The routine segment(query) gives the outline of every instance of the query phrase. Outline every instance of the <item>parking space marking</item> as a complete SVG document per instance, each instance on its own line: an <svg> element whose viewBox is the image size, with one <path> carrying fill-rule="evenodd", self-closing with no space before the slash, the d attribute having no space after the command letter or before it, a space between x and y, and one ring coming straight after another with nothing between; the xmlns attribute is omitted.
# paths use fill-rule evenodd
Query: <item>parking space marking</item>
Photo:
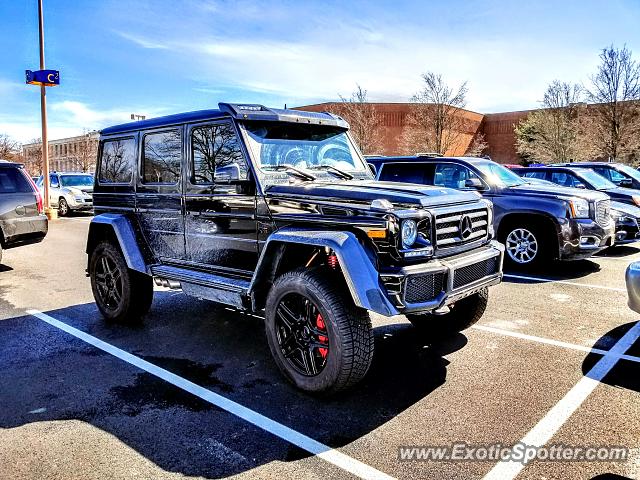
<svg viewBox="0 0 640 480"><path fill-rule="evenodd" d="M636 322L618 341L589 371L519 442L528 446L539 447L545 445L568 419L573 414L613 368L621 357L640 337L640 322ZM489 471L483 480L502 480L513 479L521 472L525 465L516 461L499 462Z"/></svg>
<svg viewBox="0 0 640 480"><path fill-rule="evenodd" d="M521 333L483 325L475 325L470 328L497 334L535 342L584 352L602 355L609 355L617 357L619 359L640 363L640 357L624 354L619 354L613 353L609 350L606 350L579 345L570 343Z"/></svg>
<svg viewBox="0 0 640 480"><path fill-rule="evenodd" d="M204 388L192 382L86 333L37 310L27 310L27 313L109 354L200 398L205 401L234 415L265 431L270 433L360 478L367 479L391 479L394 478L376 469L269 418L227 398Z"/></svg>
<svg viewBox="0 0 640 480"><path fill-rule="evenodd" d="M606 290L626 293L626 289L622 288L588 284L563 280L550 279L546 278L538 277L533 277L520 275L510 274L504 274L504 278L509 278L523 280L527 280L536 282L549 283L554 283L570 285L574 286Z"/></svg>

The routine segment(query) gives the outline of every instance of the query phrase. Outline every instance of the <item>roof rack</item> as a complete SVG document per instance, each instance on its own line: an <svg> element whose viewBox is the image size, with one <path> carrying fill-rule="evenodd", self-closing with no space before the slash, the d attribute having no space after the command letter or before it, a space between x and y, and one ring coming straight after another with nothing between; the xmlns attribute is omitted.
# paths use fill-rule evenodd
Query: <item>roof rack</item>
<svg viewBox="0 0 640 480"><path fill-rule="evenodd" d="M438 153L434 152L420 152L416 153L417 158L418 157L443 157L443 154Z"/></svg>

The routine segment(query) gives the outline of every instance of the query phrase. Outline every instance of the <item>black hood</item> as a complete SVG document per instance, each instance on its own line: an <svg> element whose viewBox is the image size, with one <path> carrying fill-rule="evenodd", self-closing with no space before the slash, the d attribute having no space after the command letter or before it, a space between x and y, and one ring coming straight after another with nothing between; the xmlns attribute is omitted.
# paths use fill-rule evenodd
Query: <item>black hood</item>
<svg viewBox="0 0 640 480"><path fill-rule="evenodd" d="M309 182L294 184L270 185L266 190L266 195L283 196L296 195L327 200L343 201L345 200L363 203L369 203L376 199L385 199L396 205L405 205L429 207L434 206L447 205L478 201L481 197L476 192L466 191L458 191L453 189L413 184L390 182L372 181L339 181L335 183L317 182Z"/></svg>
<svg viewBox="0 0 640 480"><path fill-rule="evenodd" d="M557 198L560 197L576 197L591 201L607 200L608 196L601 192L561 186L552 184L548 185L528 183L523 184L504 189L504 193L518 195L544 196Z"/></svg>

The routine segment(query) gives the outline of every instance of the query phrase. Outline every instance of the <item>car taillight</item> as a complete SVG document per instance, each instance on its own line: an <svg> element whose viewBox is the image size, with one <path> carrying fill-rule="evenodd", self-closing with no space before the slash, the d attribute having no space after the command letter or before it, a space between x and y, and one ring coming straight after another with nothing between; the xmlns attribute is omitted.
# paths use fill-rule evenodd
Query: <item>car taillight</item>
<svg viewBox="0 0 640 480"><path fill-rule="evenodd" d="M36 195L37 209L39 214L42 214L44 212L43 201L43 197L32 178L30 177L24 169L20 169L25 177L32 187L34 192Z"/></svg>

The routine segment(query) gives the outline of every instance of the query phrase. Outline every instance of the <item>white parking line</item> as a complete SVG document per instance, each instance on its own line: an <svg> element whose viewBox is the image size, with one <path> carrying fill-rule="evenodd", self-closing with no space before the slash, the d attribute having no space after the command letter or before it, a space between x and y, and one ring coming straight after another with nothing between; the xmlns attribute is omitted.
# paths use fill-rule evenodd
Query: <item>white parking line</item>
<svg viewBox="0 0 640 480"><path fill-rule="evenodd" d="M190 381L105 342L37 310L27 310L27 313L97 348L153 375L218 407L320 458L358 477L365 479L392 479L392 477L372 467L350 457L286 426L216 393L210 391Z"/></svg>
<svg viewBox="0 0 640 480"><path fill-rule="evenodd" d="M504 278L509 278L522 280L526 280L538 282L549 283L556 283L589 288L609 290L609 291L624 292L626 293L626 289L622 288L588 284L561 280L552 279L511 274L504 274Z"/></svg>
<svg viewBox="0 0 640 480"><path fill-rule="evenodd" d="M611 351L574 344L570 343L521 333L483 325L475 325L471 327L474 329L511 337L560 347L594 354L615 356L619 359L640 363L640 357L633 356L631 355L611 353Z"/></svg>
<svg viewBox="0 0 640 480"><path fill-rule="evenodd" d="M537 425L522 438L519 443L529 446L538 447L545 445L599 384L602 379L609 373L619 360L620 356L640 338L640 322L636 322L623 336L563 398L540 420ZM488 480L509 480L515 478L524 467L523 463L514 461L509 461L496 464L483 479Z"/></svg>

